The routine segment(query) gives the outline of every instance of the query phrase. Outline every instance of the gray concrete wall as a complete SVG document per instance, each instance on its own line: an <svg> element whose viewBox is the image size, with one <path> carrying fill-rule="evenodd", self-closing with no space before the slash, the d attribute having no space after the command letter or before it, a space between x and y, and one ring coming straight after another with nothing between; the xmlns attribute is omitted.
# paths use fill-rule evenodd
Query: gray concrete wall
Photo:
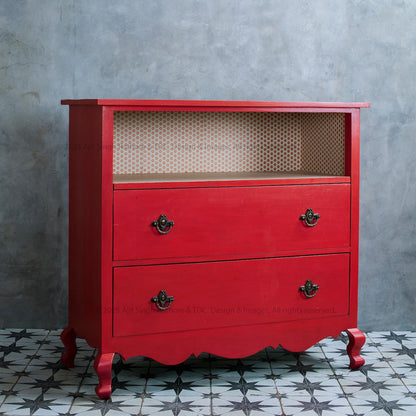
<svg viewBox="0 0 416 416"><path fill-rule="evenodd" d="M66 323L67 261L67 108L60 106L60 98L119 98L256 100L369 101L373 107L362 111L361 241L360 270L359 323L362 329L416 329L416 203L415 132L416 2L412 0L254 0L87 0L0 0L0 327L61 327Z"/></svg>

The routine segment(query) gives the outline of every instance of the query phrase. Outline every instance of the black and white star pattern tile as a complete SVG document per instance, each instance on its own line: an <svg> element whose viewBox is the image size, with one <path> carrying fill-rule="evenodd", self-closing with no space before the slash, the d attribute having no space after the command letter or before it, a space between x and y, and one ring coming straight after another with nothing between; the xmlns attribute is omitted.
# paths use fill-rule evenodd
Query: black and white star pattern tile
<svg viewBox="0 0 416 416"><path fill-rule="evenodd" d="M268 348L253 356L241 359L225 359L206 354L188 359L185 363L174 366L166 366L140 356L125 362L117 355L113 364L112 397L108 400L100 400L93 391L98 381L92 365L96 352L82 340L77 340L78 350L74 368L68 370L59 359L63 350L59 336L61 331L30 329L0 329L0 415L68 416L75 415L96 416L157 415L176 416L216 415L243 416L294 415L311 416L416 415L416 332L387 331L366 333L367 341L361 352L367 363L357 371L349 371L346 350L347 337L343 334L337 339L327 338L303 353L292 353L279 348L275 350Z"/></svg>

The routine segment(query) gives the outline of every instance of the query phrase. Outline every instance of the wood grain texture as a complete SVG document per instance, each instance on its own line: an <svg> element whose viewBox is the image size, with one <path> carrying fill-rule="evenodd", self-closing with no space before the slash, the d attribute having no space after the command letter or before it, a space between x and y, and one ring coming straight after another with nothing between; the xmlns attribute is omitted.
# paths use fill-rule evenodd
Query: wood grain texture
<svg viewBox="0 0 416 416"><path fill-rule="evenodd" d="M166 258L203 256L208 258L226 254L239 254L243 256L253 252L261 256L271 255L290 250L329 248L345 248L350 246L350 186L346 184L331 185L246 187L138 190L114 191L114 260L128 260L154 258ZM161 235L150 224L164 214L175 223L172 229L167 235ZM320 217L315 227L308 227L299 219L311 207Z"/></svg>
<svg viewBox="0 0 416 416"><path fill-rule="evenodd" d="M294 257L220 262L175 264L159 266L125 267L116 268L114 272L114 289L113 332L114 336L121 336L162 333L169 333L179 331L250 325L275 322L300 321L307 325L308 320L331 316L348 315L349 271L349 254L337 254L335 255ZM162 289L175 298L168 309L162 311L151 301ZM307 298L299 289L308 279L319 285L315 297ZM169 355L168 347L165 355Z"/></svg>
<svg viewBox="0 0 416 416"><path fill-rule="evenodd" d="M69 140L69 224L68 228L69 238L68 267L69 283L69 322L68 326L75 329L78 336L86 339L92 345L98 347L100 343L101 331L101 280L102 276L101 259L102 224L101 220L102 196L102 109L98 107L77 107L70 107Z"/></svg>
<svg viewBox="0 0 416 416"><path fill-rule="evenodd" d="M289 102L257 101L213 101L207 100L203 101L199 100L137 100L115 99L83 99L81 100L62 100L60 104L67 105L76 105L109 106L160 107L158 108L169 107L176 107L178 110L191 107L198 108L198 111L212 107L223 108L237 108L254 109L263 110L269 108L313 108L318 109L323 108L327 109L348 108L362 108L369 107L369 103L363 102L350 103L342 102Z"/></svg>
<svg viewBox="0 0 416 416"><path fill-rule="evenodd" d="M365 363L359 353L366 339L357 328L359 168L359 108L369 106L365 103L277 103L204 101L64 100L70 107L69 210L69 325L61 336L67 350L62 360L71 367L76 352L75 337L79 336L98 349L95 366L99 381L96 391L100 399L111 397L111 367L114 354L119 353L125 360L139 354L167 364L176 364L202 352L233 358L249 356L268 346L282 346L291 351L303 351L327 336L336 336L348 327L350 367L354 369ZM335 176L295 173L204 174L182 177L178 175L133 175L113 176L113 113L119 111L261 111L321 113L336 112L345 114L345 176ZM160 234L152 224L162 213L175 223L168 234ZM162 289L174 298L169 308L160 311L152 300ZM309 207L320 216L315 227L309 227L300 218ZM308 298L300 289L309 280L319 286L314 297Z"/></svg>

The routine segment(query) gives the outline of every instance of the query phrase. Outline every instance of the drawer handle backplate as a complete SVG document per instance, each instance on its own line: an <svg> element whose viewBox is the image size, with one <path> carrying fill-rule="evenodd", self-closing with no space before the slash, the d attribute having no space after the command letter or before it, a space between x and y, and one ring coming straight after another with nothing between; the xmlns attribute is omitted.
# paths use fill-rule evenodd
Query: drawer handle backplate
<svg viewBox="0 0 416 416"><path fill-rule="evenodd" d="M309 227L313 227L313 226L317 225L319 217L321 216L317 213L314 213L312 209L310 207L306 212L305 214L300 216L300 220L304 221L305 225Z"/></svg>
<svg viewBox="0 0 416 416"><path fill-rule="evenodd" d="M158 295L159 296L153 297L151 298L151 302L156 303L156 306L161 310L167 310L171 305L174 299L174 297L172 296L168 296L165 290L161 290Z"/></svg>
<svg viewBox="0 0 416 416"><path fill-rule="evenodd" d="M156 306L162 311L166 311L164 310L169 309L173 301L173 296L168 296L168 295L165 290L161 290L158 295L153 297L151 300L154 303L156 303Z"/></svg>
<svg viewBox="0 0 416 416"><path fill-rule="evenodd" d="M299 289L299 291L303 292L304 294L307 298L311 298L315 296L319 287L318 285L314 284L313 283L311 280L307 280L304 286L300 286Z"/></svg>
<svg viewBox="0 0 416 416"><path fill-rule="evenodd" d="M170 232L174 224L174 222L167 219L166 215L160 215L160 216L157 221L153 221L151 225L155 227L157 231L161 234L166 234Z"/></svg>

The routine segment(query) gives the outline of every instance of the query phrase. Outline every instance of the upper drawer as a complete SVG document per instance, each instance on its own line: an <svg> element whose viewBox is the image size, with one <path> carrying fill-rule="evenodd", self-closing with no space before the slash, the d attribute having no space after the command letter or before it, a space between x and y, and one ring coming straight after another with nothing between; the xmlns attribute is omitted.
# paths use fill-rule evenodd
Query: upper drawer
<svg viewBox="0 0 416 416"><path fill-rule="evenodd" d="M349 247L350 242L350 184L325 185L269 186L246 187L130 190L114 190L114 260L121 260L175 258L181 257L258 254L262 256L272 255L283 251ZM168 221L173 221L174 225L165 229L165 234L160 232L152 223L158 220L161 215L165 215ZM309 209L319 215L319 219L308 226L300 217Z"/></svg>

